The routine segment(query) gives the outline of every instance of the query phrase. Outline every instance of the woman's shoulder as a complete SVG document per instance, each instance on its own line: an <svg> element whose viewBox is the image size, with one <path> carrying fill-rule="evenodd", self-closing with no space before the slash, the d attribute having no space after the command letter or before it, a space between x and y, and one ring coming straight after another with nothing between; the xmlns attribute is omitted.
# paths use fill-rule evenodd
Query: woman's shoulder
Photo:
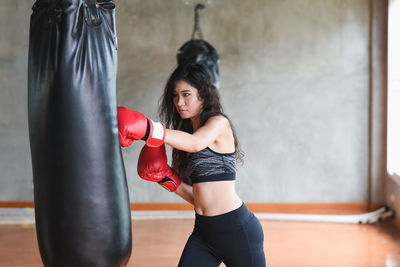
<svg viewBox="0 0 400 267"><path fill-rule="evenodd" d="M221 114L217 114L217 115L212 116L205 122L208 123L214 123L222 125L229 125L229 121L227 117Z"/></svg>
<svg viewBox="0 0 400 267"><path fill-rule="evenodd" d="M230 121L226 116L222 114L218 114L209 118L206 123L207 124L216 129L219 129L219 135L230 135L232 130L231 127Z"/></svg>
<svg viewBox="0 0 400 267"><path fill-rule="evenodd" d="M219 131L218 135L212 144L209 145L209 148L219 153L232 153L232 151L235 151L234 144L234 138L229 119L225 116L221 114L222 115L216 115L211 118L217 122L219 126Z"/></svg>

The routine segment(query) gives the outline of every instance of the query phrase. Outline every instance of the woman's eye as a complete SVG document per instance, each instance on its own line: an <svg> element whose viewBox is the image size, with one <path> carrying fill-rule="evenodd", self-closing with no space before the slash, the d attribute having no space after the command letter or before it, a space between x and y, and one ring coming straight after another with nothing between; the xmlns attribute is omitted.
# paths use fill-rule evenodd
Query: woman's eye
<svg viewBox="0 0 400 267"><path fill-rule="evenodd" d="M183 96L187 97L187 96L191 95L188 93L184 93Z"/></svg>

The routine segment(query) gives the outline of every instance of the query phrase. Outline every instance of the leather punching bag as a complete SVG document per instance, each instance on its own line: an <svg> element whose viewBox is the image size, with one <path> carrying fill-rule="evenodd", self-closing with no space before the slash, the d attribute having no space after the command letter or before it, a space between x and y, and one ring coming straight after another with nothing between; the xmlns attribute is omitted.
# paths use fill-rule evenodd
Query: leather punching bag
<svg viewBox="0 0 400 267"><path fill-rule="evenodd" d="M28 71L28 104L29 128L33 173L36 229L40 253L45 266L70 267L109 266L126 266L131 253L131 222L129 200L125 172L118 138L116 82L117 70L117 51L115 21L115 3L111 0L37 0L32 9L30 32Z"/></svg>
<svg viewBox="0 0 400 267"><path fill-rule="evenodd" d="M219 62L220 58L218 53L214 47L206 41L201 39L192 39L183 44L178 50L178 52L176 56L178 65L182 65L186 63L194 62L204 64L207 68L211 75L213 82L214 86L219 90Z"/></svg>
<svg viewBox="0 0 400 267"><path fill-rule="evenodd" d="M179 48L176 56L177 62L179 66L184 64L193 62L198 63L205 65L210 73L214 86L219 90L219 63L220 57L218 53L214 47L209 43L203 39L202 31L199 25L199 11L205 8L205 5L201 4L196 4L194 11L194 27L191 39L185 43ZM196 34L199 34L199 39L195 39Z"/></svg>

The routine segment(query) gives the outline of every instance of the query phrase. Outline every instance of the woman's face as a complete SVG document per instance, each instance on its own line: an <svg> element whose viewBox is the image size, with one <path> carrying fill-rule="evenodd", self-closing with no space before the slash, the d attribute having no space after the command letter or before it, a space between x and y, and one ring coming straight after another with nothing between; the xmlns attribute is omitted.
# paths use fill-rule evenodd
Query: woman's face
<svg viewBox="0 0 400 267"><path fill-rule="evenodd" d="M177 82L176 81L173 100L175 108L176 108L182 119L190 119L199 116L202 110L203 101L200 97L196 88L192 86L185 81L181 80Z"/></svg>

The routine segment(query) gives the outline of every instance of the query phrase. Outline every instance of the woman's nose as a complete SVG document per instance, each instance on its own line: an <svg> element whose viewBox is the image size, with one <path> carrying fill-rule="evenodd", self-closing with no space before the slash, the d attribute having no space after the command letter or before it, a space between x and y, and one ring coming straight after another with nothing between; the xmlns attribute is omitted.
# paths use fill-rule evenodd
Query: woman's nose
<svg viewBox="0 0 400 267"><path fill-rule="evenodd" d="M178 96L178 100L177 105L179 106L183 106L184 105L184 101L182 97Z"/></svg>

